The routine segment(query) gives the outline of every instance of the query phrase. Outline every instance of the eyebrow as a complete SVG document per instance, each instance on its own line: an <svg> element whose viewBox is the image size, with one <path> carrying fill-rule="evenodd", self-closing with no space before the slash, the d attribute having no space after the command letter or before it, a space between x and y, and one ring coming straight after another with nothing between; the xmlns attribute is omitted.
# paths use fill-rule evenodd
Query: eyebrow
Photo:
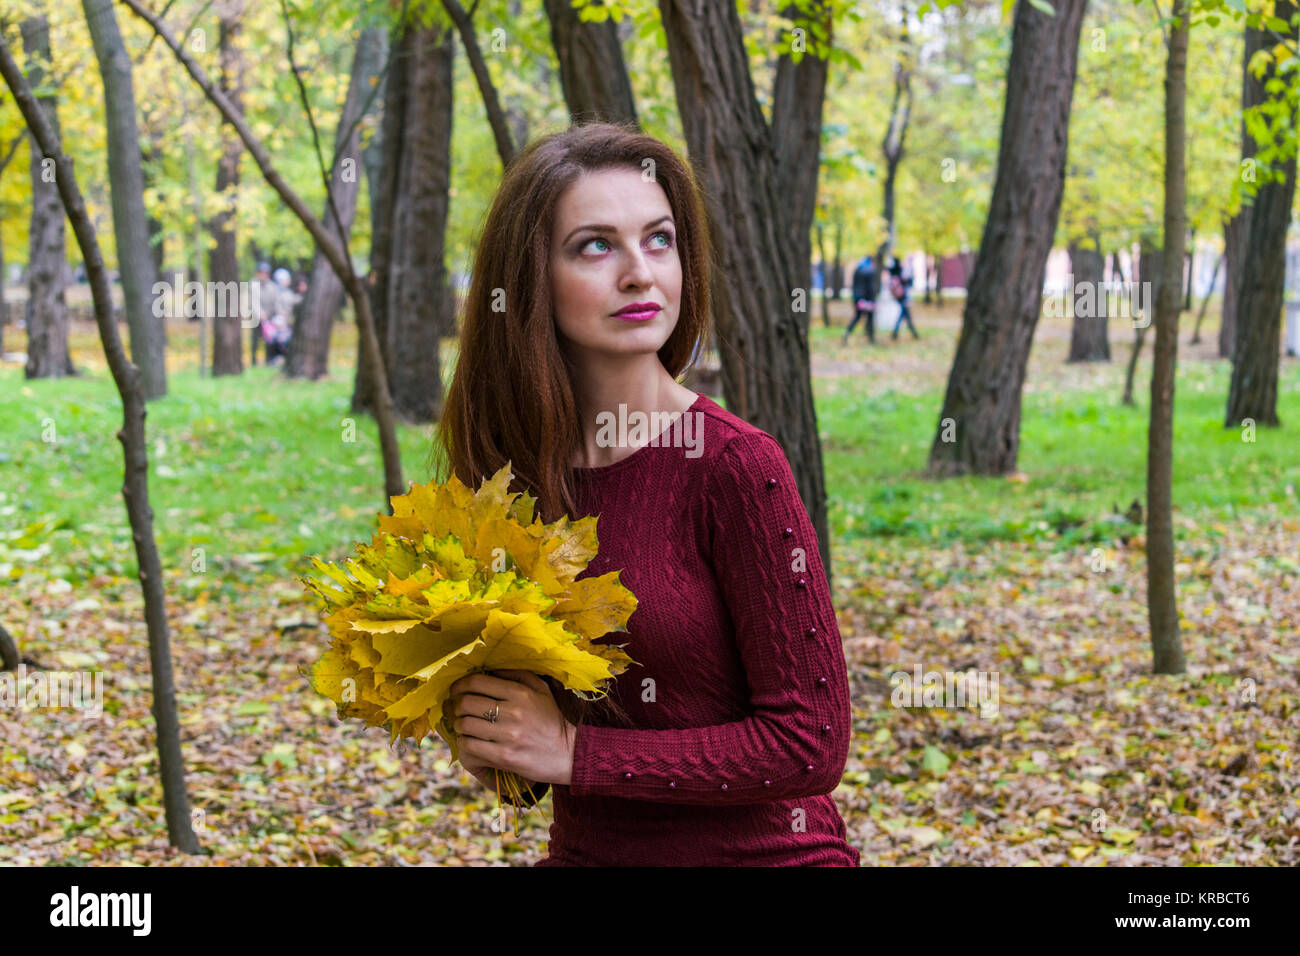
<svg viewBox="0 0 1300 956"><path fill-rule="evenodd" d="M594 232L616 232L617 230L615 226L604 224L589 224L577 227L570 232L562 242L562 245L567 243L574 235L583 230L590 230ZM662 223L667 222L674 224L671 215L665 215L647 224L643 227L643 231L648 230Z"/></svg>

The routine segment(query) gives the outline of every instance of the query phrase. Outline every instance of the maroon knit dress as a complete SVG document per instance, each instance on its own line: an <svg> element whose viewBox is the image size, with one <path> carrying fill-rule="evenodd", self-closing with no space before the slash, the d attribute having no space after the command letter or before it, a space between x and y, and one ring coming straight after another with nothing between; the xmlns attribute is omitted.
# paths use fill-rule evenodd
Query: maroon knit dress
<svg viewBox="0 0 1300 956"><path fill-rule="evenodd" d="M621 569L621 580L639 599L626 631L610 633L599 640L623 645L636 664L618 677L612 695L631 716L633 728L580 725L570 786L555 785L548 855L537 866L859 865L859 852L846 842L846 827L831 796L845 768L851 733L851 714L844 654L815 534L778 441L701 394L686 413L703 433L688 433L694 447L671 446L673 432L610 466L577 470L579 510L573 517L596 515L599 552L580 579Z"/></svg>

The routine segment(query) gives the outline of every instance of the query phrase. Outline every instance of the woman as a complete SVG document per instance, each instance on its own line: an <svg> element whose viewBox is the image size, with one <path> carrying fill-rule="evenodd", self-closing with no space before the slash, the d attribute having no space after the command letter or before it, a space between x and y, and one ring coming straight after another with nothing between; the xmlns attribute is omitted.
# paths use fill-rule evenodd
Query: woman
<svg viewBox="0 0 1300 956"><path fill-rule="evenodd" d="M889 268L891 296L899 303L900 312L890 339L896 341L902 324L906 322L915 340L919 338L910 311L908 290L912 284L912 278L910 274L905 274L898 258L893 256Z"/></svg>
<svg viewBox="0 0 1300 956"><path fill-rule="evenodd" d="M471 675L452 685L447 713L459 735L461 764L490 788L495 767L524 776L536 797L555 790L549 855L537 865L858 865L830 793L841 779L852 729L845 662L817 542L785 456L775 439L677 383L704 335L709 306L710 254L701 199L690 168L664 143L616 126L588 123L534 142L509 166L484 225L465 309L459 356L438 434L441 466L475 487L509 460L519 489L535 494L542 520L598 515L599 553L580 579L616 571L639 600L625 633L606 635L637 662L618 678L609 698L591 705L523 670ZM622 441L610 421L634 423L638 412L648 415L655 431L630 428Z"/></svg>
<svg viewBox="0 0 1300 956"><path fill-rule="evenodd" d="M282 364L286 359L288 354L288 344L292 336L291 323L294 311L302 296L290 288L291 275L287 269L279 268L274 273L275 290L270 319L264 326L267 344L266 365Z"/></svg>

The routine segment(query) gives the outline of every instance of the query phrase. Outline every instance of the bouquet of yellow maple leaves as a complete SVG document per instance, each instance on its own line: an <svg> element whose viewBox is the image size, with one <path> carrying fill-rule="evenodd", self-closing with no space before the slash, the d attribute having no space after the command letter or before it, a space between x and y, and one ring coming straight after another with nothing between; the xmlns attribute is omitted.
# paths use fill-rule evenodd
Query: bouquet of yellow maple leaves
<svg viewBox="0 0 1300 956"><path fill-rule="evenodd" d="M419 742L433 729L450 744L453 760L459 759L455 732L441 712L451 684L469 673L514 668L548 676L583 699L604 697L613 678L633 663L618 645L596 644L594 639L612 631L623 631L638 602L619 581L619 571L580 581L575 580L598 550L595 517L544 524L534 516L535 497L507 493L512 478L509 462L474 493L453 475L446 484L412 485L408 494L392 497L393 516L378 515L379 529L369 545L356 544L357 557L341 567L310 557L319 574L299 579L317 596L332 638L330 646L307 674L314 690L337 703L339 717L355 717L390 730L392 743L403 737ZM524 782L515 774L496 771L499 810L503 788L514 807L522 805Z"/></svg>

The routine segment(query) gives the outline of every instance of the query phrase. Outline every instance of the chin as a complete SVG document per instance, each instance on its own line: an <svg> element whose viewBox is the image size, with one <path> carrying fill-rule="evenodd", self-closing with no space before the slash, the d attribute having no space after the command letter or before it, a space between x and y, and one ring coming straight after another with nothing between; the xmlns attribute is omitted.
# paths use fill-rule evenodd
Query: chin
<svg viewBox="0 0 1300 956"><path fill-rule="evenodd" d="M666 342L657 336L652 339L640 338L634 341L627 341L611 343L603 350L617 355L656 354Z"/></svg>
<svg viewBox="0 0 1300 956"><path fill-rule="evenodd" d="M659 347L671 336L672 327L667 326L658 320L652 320L637 327L616 328L601 336L601 343L620 345L625 345L632 342L641 343L656 343L655 348Z"/></svg>

